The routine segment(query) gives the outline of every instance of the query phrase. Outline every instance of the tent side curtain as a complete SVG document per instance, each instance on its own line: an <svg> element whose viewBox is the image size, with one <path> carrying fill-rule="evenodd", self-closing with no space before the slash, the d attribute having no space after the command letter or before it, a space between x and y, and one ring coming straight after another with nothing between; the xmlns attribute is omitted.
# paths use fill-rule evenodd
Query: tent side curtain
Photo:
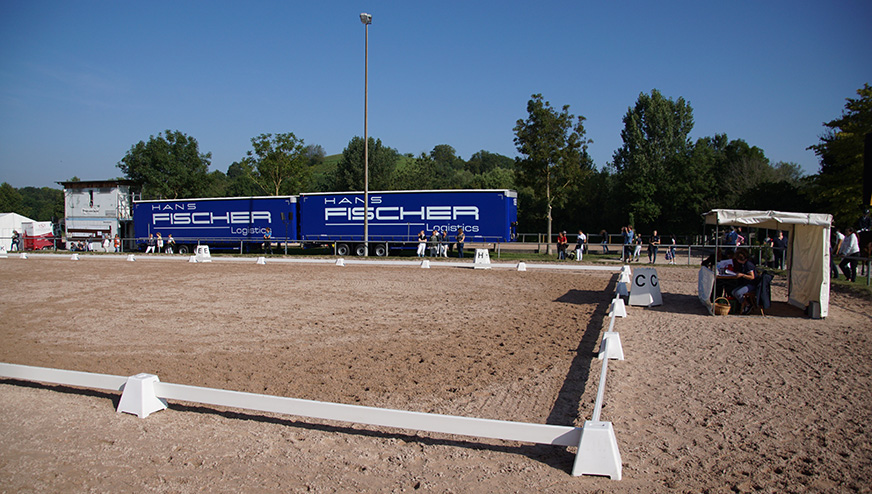
<svg viewBox="0 0 872 494"><path fill-rule="evenodd" d="M761 228L778 229L785 225L812 225L829 227L833 218L830 214L771 211L717 209L708 212L704 215L706 223L716 225L747 226Z"/></svg>

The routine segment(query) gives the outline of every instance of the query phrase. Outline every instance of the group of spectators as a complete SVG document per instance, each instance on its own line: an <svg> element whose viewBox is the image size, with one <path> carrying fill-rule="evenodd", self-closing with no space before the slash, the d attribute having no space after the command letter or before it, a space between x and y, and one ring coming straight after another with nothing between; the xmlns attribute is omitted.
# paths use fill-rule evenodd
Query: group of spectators
<svg viewBox="0 0 872 494"><path fill-rule="evenodd" d="M425 252L429 249L430 257L450 257L456 244L459 258L464 258L464 252L465 234L462 226L458 226L455 236L455 241L453 244L449 238L449 232L445 230L434 229L431 235L428 237L424 230L419 231L418 240L417 257L425 257Z"/></svg>
<svg viewBox="0 0 872 494"><path fill-rule="evenodd" d="M164 253L173 254L176 243L171 234L164 240L160 232L156 232L156 237L152 234L150 234L147 240L145 253Z"/></svg>
<svg viewBox="0 0 872 494"><path fill-rule="evenodd" d="M642 236L634 231L633 225L622 227L621 231L622 253L621 262L638 262L640 258L643 242ZM577 242L574 251L568 251L569 243L566 231L562 231L558 234L557 243L558 260L573 258L581 260L582 255L588 252L588 236L580 229L576 238ZM656 263L658 252L663 242L657 230L653 230L647 241L647 252L649 265ZM672 234L667 240L666 260L671 264L675 264L675 251L677 243L676 235ZM609 254L609 233L603 229L600 233L601 239L602 254Z"/></svg>
<svg viewBox="0 0 872 494"><path fill-rule="evenodd" d="M856 281L858 258L860 255L860 233L872 231L872 217L868 208L864 215L858 220L856 231L853 227L848 227L843 230L833 229L833 237L831 247L831 276L835 279L839 278L839 268L847 280L852 282ZM861 276L868 268L867 263L861 263ZM834 257L843 257L837 268Z"/></svg>

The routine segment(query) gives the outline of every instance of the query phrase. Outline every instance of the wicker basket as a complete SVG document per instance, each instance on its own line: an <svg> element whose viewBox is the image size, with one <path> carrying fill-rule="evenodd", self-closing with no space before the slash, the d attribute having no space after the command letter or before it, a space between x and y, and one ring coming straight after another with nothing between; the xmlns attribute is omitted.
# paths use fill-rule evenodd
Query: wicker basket
<svg viewBox="0 0 872 494"><path fill-rule="evenodd" d="M730 311L731 306L728 300L724 297L717 297L714 302L714 311L715 315L728 315ZM723 303L719 303L720 300L723 300Z"/></svg>

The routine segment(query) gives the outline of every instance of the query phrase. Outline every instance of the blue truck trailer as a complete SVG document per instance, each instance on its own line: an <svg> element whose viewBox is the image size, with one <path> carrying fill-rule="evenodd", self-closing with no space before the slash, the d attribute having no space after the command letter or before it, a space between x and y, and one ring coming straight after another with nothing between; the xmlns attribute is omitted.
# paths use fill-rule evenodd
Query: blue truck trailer
<svg viewBox="0 0 872 494"><path fill-rule="evenodd" d="M175 253L193 252L196 245L204 244L215 250L232 250L240 252L259 250L265 242L264 236L269 230L273 243L286 244L296 240L298 232L297 213L297 196L268 196L262 197L206 198L177 200L146 200L134 201L134 228L138 250L145 250L149 236L160 233L165 242L171 233L175 242Z"/></svg>
<svg viewBox="0 0 872 494"><path fill-rule="evenodd" d="M423 231L428 235L434 230L447 231L452 241L459 228L464 230L467 242L508 242L514 239L514 228L517 222L517 191L503 189L480 190L438 190L378 191L369 193L367 210L370 253L379 256L385 256L393 249L414 248L419 232ZM344 192L340 193L301 193L298 200L299 240L305 244L334 244L337 255L366 254L364 239L364 192Z"/></svg>

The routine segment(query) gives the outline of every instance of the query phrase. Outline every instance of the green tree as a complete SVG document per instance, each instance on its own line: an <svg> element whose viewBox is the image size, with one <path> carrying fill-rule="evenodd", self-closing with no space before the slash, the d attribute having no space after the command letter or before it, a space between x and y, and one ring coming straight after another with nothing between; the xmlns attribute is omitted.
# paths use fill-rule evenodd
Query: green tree
<svg viewBox="0 0 872 494"><path fill-rule="evenodd" d="M865 135L872 132L872 87L868 83L857 91L858 98L848 98L841 117L825 123L826 131L820 138L820 142L808 148L813 150L819 158L820 170L812 185L810 197L814 198L819 209L833 214L836 224L840 226L853 225L859 214L860 209L869 206L862 203L862 188L864 145Z"/></svg>
<svg viewBox="0 0 872 494"><path fill-rule="evenodd" d="M250 165L251 179L268 194L273 195L298 193L305 188L311 177L311 169L307 166L308 158L306 154L303 140L298 138L291 132L281 134L263 134L251 139L253 149L247 152L246 162Z"/></svg>
<svg viewBox="0 0 872 494"><path fill-rule="evenodd" d="M323 163L325 159L326 154L322 146L318 145L309 145L304 148L304 152L307 161L307 165L311 167L317 166Z"/></svg>
<svg viewBox="0 0 872 494"><path fill-rule="evenodd" d="M208 171L212 153L200 154L197 140L178 131L167 130L157 136L150 136L148 142L141 141L133 146L116 166L124 172L126 178L141 183L143 198L156 198L160 197L174 199L204 196L209 186Z"/></svg>
<svg viewBox="0 0 872 494"><path fill-rule="evenodd" d="M465 165L466 169L475 174L484 174L496 168L500 168L508 170L515 170L515 163L512 158L483 150L481 150L472 155Z"/></svg>
<svg viewBox="0 0 872 494"><path fill-rule="evenodd" d="M393 177L400 154L394 149L384 146L381 140L368 137L368 152L369 190L393 190ZM343 150L342 157L337 167L336 189L344 191L364 191L364 158L363 137L355 136L349 143L347 147Z"/></svg>
<svg viewBox="0 0 872 494"><path fill-rule="evenodd" d="M658 90L653 89L650 96L641 92L634 107L629 109L623 119L624 127L621 134L624 145L614 153L614 164L619 178L620 192L627 205L627 213L643 224L650 226L660 223L662 219L679 209L677 204L668 204L681 192L674 189L685 189L686 185L679 181L694 175L685 168L694 163L688 158L692 147L688 136L693 126L692 108L682 97L675 101L665 98Z"/></svg>
<svg viewBox="0 0 872 494"><path fill-rule="evenodd" d="M252 178L253 172L251 164L246 159L230 164L227 173L227 185L226 192L227 196L236 197L244 197L255 196L263 193L262 189L258 186Z"/></svg>
<svg viewBox="0 0 872 494"><path fill-rule="evenodd" d="M409 160L404 160L402 164L398 164L394 172L393 187L397 190L411 190L434 189L434 179L436 174L434 161L430 155L422 152L419 157Z"/></svg>
<svg viewBox="0 0 872 494"><path fill-rule="evenodd" d="M22 198L20 193L12 186L6 182L3 182L0 186L0 213L7 213L14 212L20 214L24 214L21 212L22 204Z"/></svg>
<svg viewBox="0 0 872 494"><path fill-rule="evenodd" d="M18 190L21 196L21 214L37 221L49 221L56 222L64 217L64 198L62 190L48 187L25 187Z"/></svg>
<svg viewBox="0 0 872 494"><path fill-rule="evenodd" d="M593 163L587 151L588 145L591 141L585 137L584 116L576 117L569 113L569 105L564 105L561 111L557 111L549 102L543 101L542 94L533 94L527 105L528 119L519 119L516 124L514 142L518 151L522 156L517 159L518 171L517 179L520 184L531 188L534 194L543 198L549 240L552 233L553 207L562 205L573 191L577 191L585 179L593 170ZM551 242L546 250L551 253Z"/></svg>

